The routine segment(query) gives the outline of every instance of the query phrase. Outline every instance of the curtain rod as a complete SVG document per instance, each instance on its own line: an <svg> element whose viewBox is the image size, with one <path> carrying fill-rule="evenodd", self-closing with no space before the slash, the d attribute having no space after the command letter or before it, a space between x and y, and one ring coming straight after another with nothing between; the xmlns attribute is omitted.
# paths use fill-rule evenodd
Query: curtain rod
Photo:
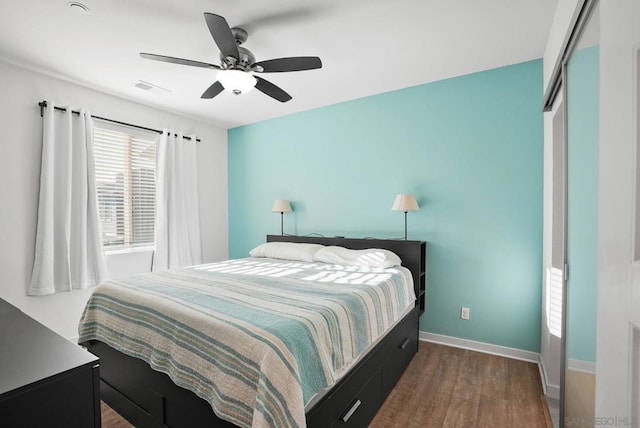
<svg viewBox="0 0 640 428"><path fill-rule="evenodd" d="M155 132L161 134L163 131L155 129L132 124L124 122L97 116L92 115L93 118L104 121L117 124L131 127L148 131ZM40 107L40 114L42 118L43 116L44 108L48 106L46 101L38 102L38 106ZM62 107L54 106L54 109L59 111L66 112L66 108ZM181 137L187 140L191 140L191 137L187 136ZM72 114L79 115L79 112L72 110ZM196 138L195 142L200 142L200 138ZM176 136L178 134L173 134Z"/></svg>

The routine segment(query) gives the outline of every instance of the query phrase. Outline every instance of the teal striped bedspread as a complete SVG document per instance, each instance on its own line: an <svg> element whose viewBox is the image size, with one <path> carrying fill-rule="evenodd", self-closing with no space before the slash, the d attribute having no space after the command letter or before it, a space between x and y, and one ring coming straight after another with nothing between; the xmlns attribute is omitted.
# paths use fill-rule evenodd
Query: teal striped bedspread
<svg viewBox="0 0 640 428"><path fill-rule="evenodd" d="M155 273L149 273L106 282L97 287L87 304L79 325L79 342L98 340L126 354L146 361L153 369L166 373L178 385L188 389L209 402L218 416L242 427L305 427L305 406L315 395L334 384L353 364L363 352L392 326L409 307L414 305L415 296L410 272L404 268L378 269L247 258Z"/></svg>

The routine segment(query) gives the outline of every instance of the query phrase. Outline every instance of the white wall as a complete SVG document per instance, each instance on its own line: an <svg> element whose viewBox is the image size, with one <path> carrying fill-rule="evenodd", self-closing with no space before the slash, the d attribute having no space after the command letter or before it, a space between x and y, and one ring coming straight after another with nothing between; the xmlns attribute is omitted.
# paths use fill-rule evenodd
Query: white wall
<svg viewBox="0 0 640 428"><path fill-rule="evenodd" d="M87 109L96 115L156 129L168 128L188 134L195 133L203 141L198 145L200 209L203 262L228 259L227 174L227 135L226 130L182 116L142 105L0 61L0 121L2 132L0 139L0 198L2 205L0 216L0 297L18 307L26 313L65 337L70 338L77 336L77 322L91 290L82 290L38 297L28 297L26 293L32 269L37 213L40 169L42 121L39 114L38 101L53 100L57 104L66 104ZM149 271L151 259L150 251L108 256L108 266L113 277Z"/></svg>
<svg viewBox="0 0 640 428"><path fill-rule="evenodd" d="M634 299L632 278L637 279L637 263L631 264L634 259L633 249L634 217L640 214L634 211L634 183L640 167L635 164L640 136L640 109L633 93L640 90L637 79L640 72L640 64L634 64L640 44L640 0L617 0L600 2L600 122L599 149L598 274L596 416L605 421L613 421L618 418L617 426L639 426L640 420L629 421L632 415L638 418L640 403L631 401L632 379L639 383L634 386L640 389L640 380L632 378L632 364L640 364L640 360L632 360L631 346L631 326L638 321L640 309Z"/></svg>

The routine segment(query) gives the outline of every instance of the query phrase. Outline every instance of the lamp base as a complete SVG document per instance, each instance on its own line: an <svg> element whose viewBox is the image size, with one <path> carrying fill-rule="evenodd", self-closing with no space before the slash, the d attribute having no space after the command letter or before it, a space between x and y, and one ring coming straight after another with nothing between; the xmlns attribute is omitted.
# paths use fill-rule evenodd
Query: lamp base
<svg viewBox="0 0 640 428"><path fill-rule="evenodd" d="M405 219L405 231L404 240L407 240L407 211L404 211Z"/></svg>

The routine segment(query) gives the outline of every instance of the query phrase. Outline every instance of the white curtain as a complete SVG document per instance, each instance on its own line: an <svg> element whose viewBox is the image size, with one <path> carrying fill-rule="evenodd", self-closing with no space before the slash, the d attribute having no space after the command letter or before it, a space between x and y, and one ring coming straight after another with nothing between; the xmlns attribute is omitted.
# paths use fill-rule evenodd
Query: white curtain
<svg viewBox="0 0 640 428"><path fill-rule="evenodd" d="M156 190L156 249L154 255L152 270L156 271L182 267L202 263L201 248L198 194L197 169L197 149L195 136L190 136L190 140L184 139L181 133L170 132L165 129L159 138L157 147Z"/></svg>
<svg viewBox="0 0 640 428"><path fill-rule="evenodd" d="M53 102L47 102L43 117L43 139L38 216L34 263L28 295L43 295L93 286L107 279L108 275L101 240L95 179L93 149L93 128L90 113L80 109L79 117L72 114L70 106L66 106L66 112L55 112Z"/></svg>

